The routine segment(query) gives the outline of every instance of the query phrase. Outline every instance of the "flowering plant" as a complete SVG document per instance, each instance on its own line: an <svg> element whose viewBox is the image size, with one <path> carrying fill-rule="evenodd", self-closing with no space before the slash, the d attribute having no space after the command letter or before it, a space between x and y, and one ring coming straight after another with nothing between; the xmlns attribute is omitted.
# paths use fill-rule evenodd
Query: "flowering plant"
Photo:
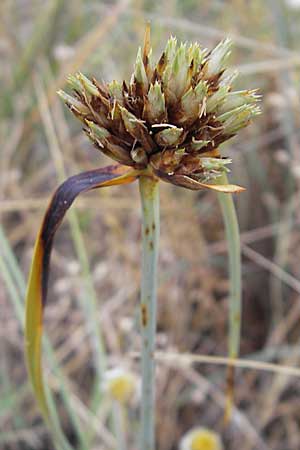
<svg viewBox="0 0 300 450"><path fill-rule="evenodd" d="M176 39L171 37L157 63L153 64L149 25L146 29L143 49L139 49L130 82L99 83L96 79L90 79L80 73L68 77L68 83L73 91L72 95L59 90L61 97L72 112L82 122L84 131L94 144L96 148L116 161L116 165L84 172L69 178L55 191L47 210L35 246L27 293L26 310L26 352L30 378L41 409L48 422L50 417L45 394L41 366L41 344L43 311L46 305L49 267L53 238L68 209L79 194L97 188L123 184L139 180L143 215L142 237L143 243L141 305L142 361L142 450L154 450L154 361L156 318L156 284L159 226L159 203L158 184L160 180L192 190L209 189L222 193L241 192L243 188L228 183L225 176L231 160L220 155L219 145L231 138L255 116L260 113L257 103L259 97L255 90L232 91L232 83L237 73L225 69L232 44L227 38L209 52L196 44L178 43ZM220 197L227 229L233 238L231 261L233 304L231 317L232 335L230 357L236 357L238 349L240 284L238 233L232 204Z"/></svg>

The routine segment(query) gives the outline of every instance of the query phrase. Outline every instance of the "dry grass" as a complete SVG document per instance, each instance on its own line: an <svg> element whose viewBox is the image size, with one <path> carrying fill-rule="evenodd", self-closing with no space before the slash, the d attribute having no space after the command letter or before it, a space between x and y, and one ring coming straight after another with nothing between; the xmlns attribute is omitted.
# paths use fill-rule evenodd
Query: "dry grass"
<svg viewBox="0 0 300 450"><path fill-rule="evenodd" d="M175 450L183 433L193 426L205 425L221 433L226 450L296 450L300 448L300 389L299 368L295 372L277 366L299 367L300 358L299 253L300 249L299 214L299 30L300 10L287 10L281 0L272 2L237 0L134 1L32 0L2 1L0 5L1 100L0 105L0 211L1 217L0 250L0 448L4 450L53 449L53 444L41 421L27 381L23 357L22 318L24 279L27 275L35 236L48 198L64 171L68 176L84 169L107 164L107 160L91 147L70 115L55 96L56 89L62 86L67 73L78 69L106 80L128 76L132 68L128 66L142 37L145 20L152 21L154 49L158 52L170 32L185 40L196 39L208 47L227 34L233 36L236 47L231 61L241 70L240 86L260 87L263 95L263 115L248 129L223 150L234 159L232 180L247 187L247 191L236 198L243 242L243 302L242 357L251 368L237 368L236 405L230 425L222 427L225 367L202 355L226 356L228 290L226 248L223 238L223 225L215 196L210 193L192 193L161 184L162 204L158 333L158 394L157 449ZM75 205L75 217L65 223L55 241L46 328L67 387L69 403L76 417L72 423L62 392L60 376L47 359L47 379L55 391L59 417L73 449L113 449L115 440L109 426L109 406L105 402L93 410L94 391L93 386L98 363L93 324L100 329L105 343L108 366L124 364L138 372L139 335L137 310L140 274L140 214L137 185L86 194ZM137 410L134 404L129 413L130 450L136 448L133 442L137 429ZM186 359L170 357L174 353L201 355L197 364L186 363ZM97 298L95 311L89 306L94 292ZM83 253L78 252L78 241L84 244ZM83 278L88 274L90 283L88 288Z"/></svg>

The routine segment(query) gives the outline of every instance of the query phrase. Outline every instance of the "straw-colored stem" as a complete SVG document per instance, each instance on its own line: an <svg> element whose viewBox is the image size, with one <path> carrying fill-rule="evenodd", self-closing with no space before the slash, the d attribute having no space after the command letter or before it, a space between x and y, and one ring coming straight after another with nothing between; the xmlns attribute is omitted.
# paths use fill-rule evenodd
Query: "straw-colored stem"
<svg viewBox="0 0 300 450"><path fill-rule="evenodd" d="M156 312L157 308L156 304L157 290L157 268L159 237L159 193L157 180L146 176L142 176L139 181L142 206L142 273L141 296L141 325L142 347L142 393L141 416L141 450L155 450L155 363L154 359L156 328Z"/></svg>
<svg viewBox="0 0 300 450"><path fill-rule="evenodd" d="M239 227L233 199L231 194L219 193L218 197L224 221L226 238L228 244L229 262L230 289L229 310L229 331L228 352L229 358L237 358L239 354L241 325L241 310L242 306L241 289L241 260L240 237ZM229 365L227 373L227 399L225 413L225 422L230 418L233 400L234 376L234 367ZM217 179L220 184L228 184L226 173Z"/></svg>

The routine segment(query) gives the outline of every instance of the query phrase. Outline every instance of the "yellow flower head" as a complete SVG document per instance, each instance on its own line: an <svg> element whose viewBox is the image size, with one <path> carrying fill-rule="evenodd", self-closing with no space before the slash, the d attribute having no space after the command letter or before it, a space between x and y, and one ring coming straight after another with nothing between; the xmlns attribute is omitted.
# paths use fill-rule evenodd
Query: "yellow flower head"
<svg viewBox="0 0 300 450"><path fill-rule="evenodd" d="M138 383L135 375L132 373L121 368L117 368L106 371L103 381L102 386L102 390L109 396L114 400L120 403L126 403L135 395L137 391Z"/></svg>
<svg viewBox="0 0 300 450"><path fill-rule="evenodd" d="M221 442L220 438L218 434L210 430L205 428L200 427L192 430L185 434L181 441L180 446L180 450L223 450L223 446Z"/></svg>

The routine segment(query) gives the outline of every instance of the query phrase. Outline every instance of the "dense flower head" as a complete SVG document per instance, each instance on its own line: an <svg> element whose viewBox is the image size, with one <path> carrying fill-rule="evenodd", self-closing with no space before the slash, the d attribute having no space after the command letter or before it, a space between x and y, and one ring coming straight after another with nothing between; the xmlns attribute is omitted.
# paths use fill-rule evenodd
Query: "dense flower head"
<svg viewBox="0 0 300 450"><path fill-rule="evenodd" d="M122 82L100 83L95 79L90 80L81 73L69 77L68 82L73 91L73 96L59 90L60 95L76 117L82 121L85 132L99 150L122 164L132 166L137 169L148 169L156 176L172 183L192 189L198 189L198 183L205 183L216 178L228 170L229 159L221 157L218 149L220 144L234 136L239 130L247 125L252 117L260 113L257 104L259 97L256 90L232 91L232 83L238 72L225 69L231 50L231 42L228 38L221 42L210 52L200 47L198 43L178 43L176 38L171 37L156 64L152 63L152 50L150 44L149 25L146 29L143 49L139 48L132 76L130 82Z"/></svg>

